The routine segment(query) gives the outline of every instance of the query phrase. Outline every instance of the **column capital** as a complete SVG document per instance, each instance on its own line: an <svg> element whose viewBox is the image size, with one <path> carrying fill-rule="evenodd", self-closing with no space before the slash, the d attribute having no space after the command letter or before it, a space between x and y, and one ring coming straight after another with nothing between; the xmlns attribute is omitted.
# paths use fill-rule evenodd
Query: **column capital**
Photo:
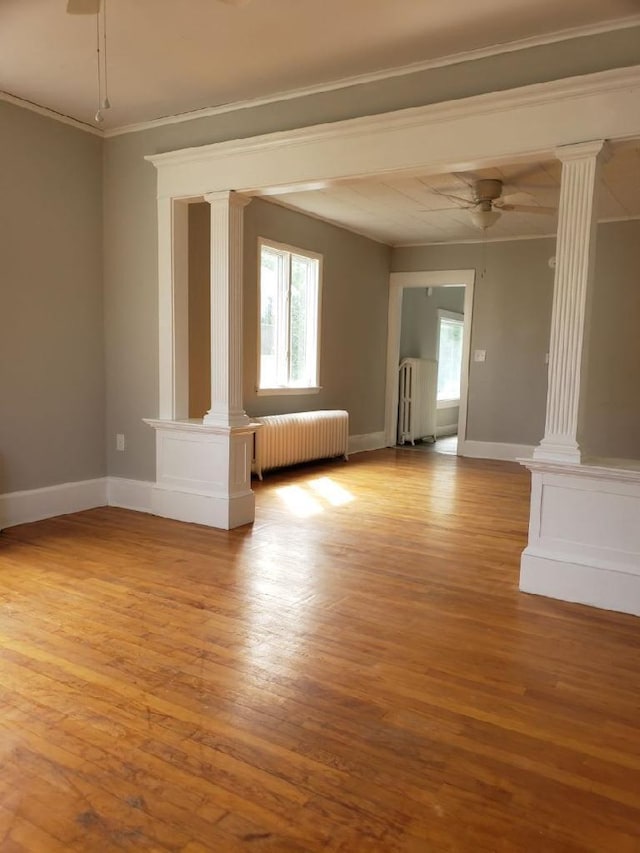
<svg viewBox="0 0 640 853"><path fill-rule="evenodd" d="M554 153L556 158L562 162L568 162L576 160L593 157L597 158L602 162L606 161L610 155L609 146L607 140L601 139L560 146L556 148Z"/></svg>
<svg viewBox="0 0 640 853"><path fill-rule="evenodd" d="M225 190L208 193L204 195L204 200L210 204L214 204L222 202L226 203L231 206L242 208L248 205L252 200L252 198L241 194L231 190Z"/></svg>

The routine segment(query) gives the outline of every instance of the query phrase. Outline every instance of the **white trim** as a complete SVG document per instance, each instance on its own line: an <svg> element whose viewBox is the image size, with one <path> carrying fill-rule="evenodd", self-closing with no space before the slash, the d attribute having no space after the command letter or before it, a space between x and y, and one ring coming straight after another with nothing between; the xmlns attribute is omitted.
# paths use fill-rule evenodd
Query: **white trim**
<svg viewBox="0 0 640 853"><path fill-rule="evenodd" d="M372 433L359 435L350 435L348 441L348 455L360 452L377 450L386 447L385 431Z"/></svg>
<svg viewBox="0 0 640 853"><path fill-rule="evenodd" d="M0 529L102 506L107 505L107 478L66 483L30 490L12 492L0 495Z"/></svg>
<svg viewBox="0 0 640 853"><path fill-rule="evenodd" d="M460 403L459 397L458 399L447 399L437 400L436 406L437 410L444 410L459 407Z"/></svg>
<svg viewBox="0 0 640 853"><path fill-rule="evenodd" d="M135 480L112 476L107 478L107 505L151 514L152 508L152 490L155 484L147 481Z"/></svg>
<svg viewBox="0 0 640 853"><path fill-rule="evenodd" d="M566 474L570 472L572 477L587 477L593 480L604 480L612 482L626 482L635 484L640 486L640 461L636 460L602 458L594 457L588 458L578 465L568 465L564 462L550 461L543 461L528 457L517 460L534 473L543 472L554 474Z"/></svg>
<svg viewBox="0 0 640 853"><path fill-rule="evenodd" d="M459 441L458 448L458 455L474 458L487 459L503 461L518 461L525 457L531 457L535 446L517 444L469 440Z"/></svg>
<svg viewBox="0 0 640 853"><path fill-rule="evenodd" d="M427 242L418 242L396 243L391 244L391 248L412 248L436 246L443 246L492 243L511 242L524 240L557 239L557 233L556 231L545 234L537 234L529 235L525 234L516 236L504 236L494 237L488 236L479 238L465 239L455 238L451 240L447 240ZM640 214L611 217L598 218L598 224L607 224L640 220Z"/></svg>
<svg viewBox="0 0 640 853"><path fill-rule="evenodd" d="M75 128L89 133L96 136L103 137L104 133L101 129L67 115L43 106L31 101L23 99L5 91L0 91L0 100L20 107L27 110Z"/></svg>
<svg viewBox="0 0 640 853"><path fill-rule="evenodd" d="M396 440L398 401L398 369L400 349L402 310L402 297L404 288L421 288L443 286L465 286L462 366L458 426L459 445L458 454L466 435L471 333L473 316L473 298L476 269L465 270L452 270L391 273L389 281L389 295L385 407L385 433L387 446L395 446Z"/></svg>
<svg viewBox="0 0 640 853"><path fill-rule="evenodd" d="M243 192L263 188L291 187L332 178L366 176L423 165L438 171L470 170L480 163L484 166L533 157L553 157L558 146L575 142L576 135L582 134L589 138L633 138L640 133L635 87L640 86L640 65L627 68L615 69L395 111L149 155L145 159L162 169L159 173L160 195L187 196L201 194L203 177L211 178L213 165L218 163L215 176L221 188L231 182ZM336 141L335 161L318 162L312 150L300 152L294 162L290 151L283 152L284 161L264 162L267 152ZM588 100L608 97L621 97L626 114L593 114L594 104ZM373 146L363 149L360 139L375 136L393 135L394 163L390 167L391 154L386 144L382 151ZM412 146L404 150L410 138L398 139L397 133L419 131L420 159ZM242 165L258 165L257 176L252 168L243 176L235 157L242 157ZM479 135L479 120L484 117L491 133ZM247 156L256 153L261 161L254 164ZM545 112L545 120L532 114L536 109ZM432 137L436 131L446 131L441 140ZM508 125L509 138L501 138ZM179 167L196 166L196 171ZM555 106L553 117L547 114Z"/></svg>
<svg viewBox="0 0 640 853"><path fill-rule="evenodd" d="M288 387L266 388L256 388L255 390L256 396L281 396L304 395L311 395L320 393L321 390L323 390L323 386L311 386L309 387Z"/></svg>
<svg viewBox="0 0 640 853"><path fill-rule="evenodd" d="M233 112L334 91L342 89L410 75L455 64L470 62L540 46L640 26L640 15L633 15L626 18L602 23L569 28L544 35L536 36L445 56L349 77L310 86L287 90L261 97L222 104L105 130L102 135L107 138Z"/></svg>
<svg viewBox="0 0 640 853"><path fill-rule="evenodd" d="M520 591L609 610L640 616L640 576L612 568L587 565L553 556L537 554L528 549L522 553L520 576Z"/></svg>
<svg viewBox="0 0 640 853"><path fill-rule="evenodd" d="M436 438L444 437L458 434L458 422L439 426L436 427Z"/></svg>

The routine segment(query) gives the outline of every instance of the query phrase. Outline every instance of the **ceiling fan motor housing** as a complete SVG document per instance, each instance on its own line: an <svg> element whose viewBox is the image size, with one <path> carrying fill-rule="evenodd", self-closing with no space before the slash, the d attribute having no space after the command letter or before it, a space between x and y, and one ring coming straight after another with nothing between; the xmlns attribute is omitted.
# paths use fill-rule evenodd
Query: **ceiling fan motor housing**
<svg viewBox="0 0 640 853"><path fill-rule="evenodd" d="M485 202L491 202L501 197L502 193L502 181L497 179L481 179L476 181L474 188L474 199L476 203Z"/></svg>

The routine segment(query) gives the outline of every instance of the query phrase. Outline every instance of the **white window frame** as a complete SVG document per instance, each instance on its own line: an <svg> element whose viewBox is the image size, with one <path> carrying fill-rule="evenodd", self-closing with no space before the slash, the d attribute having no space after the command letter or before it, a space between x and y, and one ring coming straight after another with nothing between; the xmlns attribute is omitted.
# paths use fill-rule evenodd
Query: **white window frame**
<svg viewBox="0 0 640 853"><path fill-rule="evenodd" d="M257 375L256 392L257 396L278 396L318 394L322 389L320 382L321 330L322 304L323 262L323 255L288 244L282 243L259 236L258 241L257 268ZM261 260L263 246L288 253L302 256L317 261L318 265L317 300L316 361L316 384L308 386L288 386L260 387L261 365Z"/></svg>
<svg viewBox="0 0 640 853"><path fill-rule="evenodd" d="M436 347L436 351L439 361L441 326L441 321L444 319L452 320L460 324L463 330L464 336L464 315L460 313L451 311L444 309L437 309L437 324ZM437 400L436 405L437 410L441 410L458 407L460 404L460 397L449 399ZM462 361L464 364L464 347L463 345Z"/></svg>

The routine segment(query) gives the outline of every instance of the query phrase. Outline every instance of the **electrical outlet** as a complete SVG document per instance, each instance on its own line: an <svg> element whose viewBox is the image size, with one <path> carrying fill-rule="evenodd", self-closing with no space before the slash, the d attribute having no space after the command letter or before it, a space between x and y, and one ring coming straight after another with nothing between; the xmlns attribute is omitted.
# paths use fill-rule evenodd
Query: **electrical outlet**
<svg viewBox="0 0 640 853"><path fill-rule="evenodd" d="M116 434L116 447L117 451L125 451L125 438L124 434Z"/></svg>
<svg viewBox="0 0 640 853"><path fill-rule="evenodd" d="M486 351L484 350L475 350L474 353L474 362L485 362L486 358Z"/></svg>

